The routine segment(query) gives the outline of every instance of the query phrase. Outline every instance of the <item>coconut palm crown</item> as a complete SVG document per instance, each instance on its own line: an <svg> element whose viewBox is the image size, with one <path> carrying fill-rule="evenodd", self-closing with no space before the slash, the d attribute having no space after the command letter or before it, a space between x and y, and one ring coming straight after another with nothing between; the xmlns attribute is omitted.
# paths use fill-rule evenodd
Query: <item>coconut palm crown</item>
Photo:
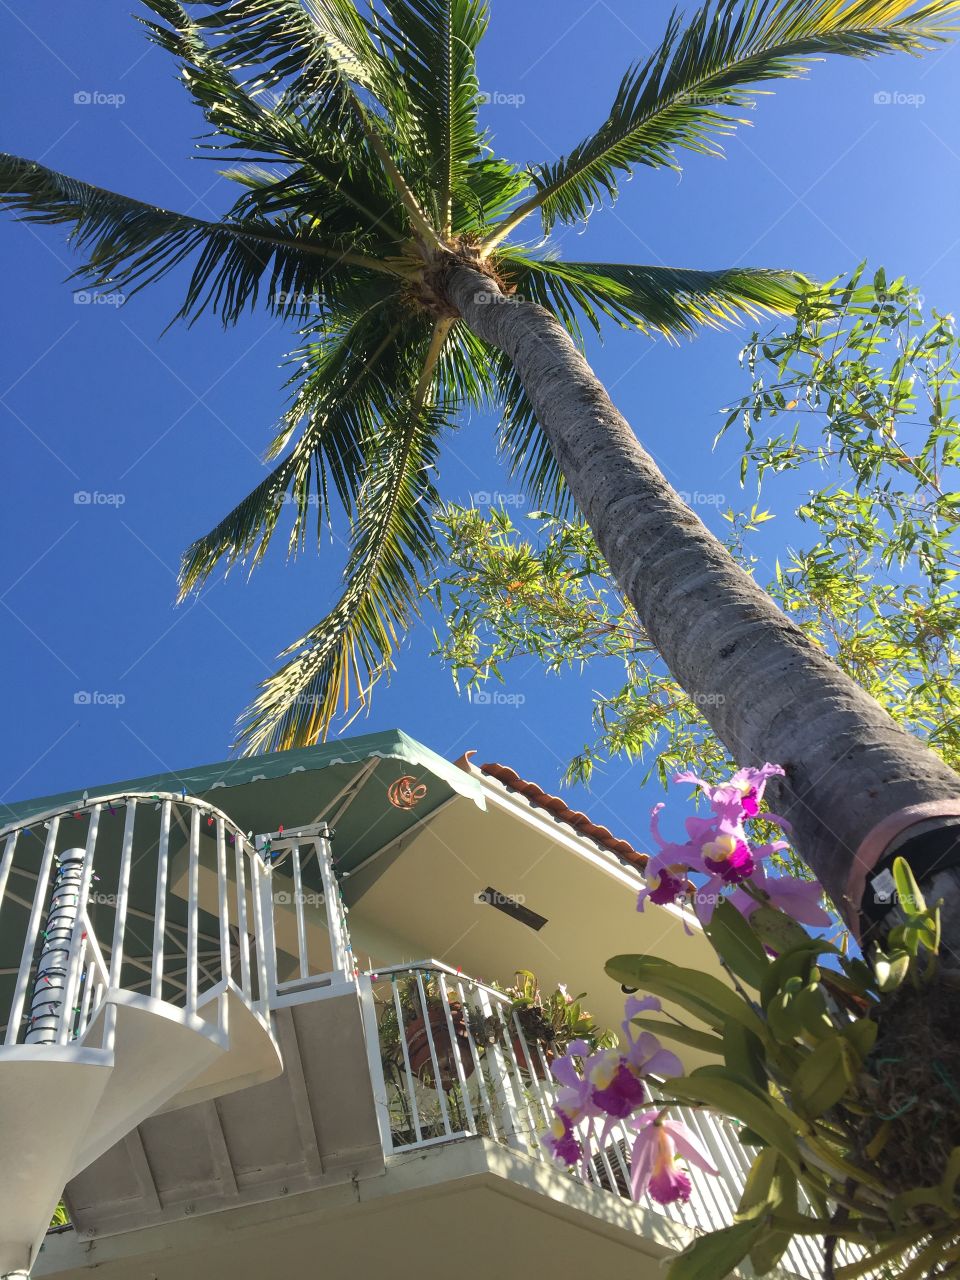
<svg viewBox="0 0 960 1280"><path fill-rule="evenodd" d="M945 38L956 1L916 7L913 0L713 0L684 22L674 14L655 53L627 69L601 126L558 160L522 168L496 155L479 119L476 50L489 21L485 0L327 0L144 0L149 37L179 61L184 84L210 126L201 146L222 154L240 194L220 221L204 221L119 195L13 156L0 157L0 201L29 221L67 224L85 262L76 274L86 283L133 293L187 262L192 269L179 317L191 322L206 310L230 325L256 304L298 327L289 403L267 455L273 466L264 480L183 556L181 594L199 588L219 563L258 565L287 506L294 512L289 550L296 551L327 524L345 513L351 539L341 595L331 613L292 645L240 724L240 740L247 752L308 743L326 733L335 714L365 700L415 616L440 551L434 525L437 462L445 432L470 408L499 411L499 445L541 506L565 502L564 481L509 358L470 329L448 292L451 273L463 265L491 280L491 299L526 298L551 312L578 342L584 320L599 332L605 321L672 339L743 317L792 311L798 279L788 272L740 268L708 270L562 260L543 245L556 224L582 224L596 207L615 200L620 180L638 166L676 169L681 151L717 155L765 81L799 76L818 55L921 52Z"/></svg>

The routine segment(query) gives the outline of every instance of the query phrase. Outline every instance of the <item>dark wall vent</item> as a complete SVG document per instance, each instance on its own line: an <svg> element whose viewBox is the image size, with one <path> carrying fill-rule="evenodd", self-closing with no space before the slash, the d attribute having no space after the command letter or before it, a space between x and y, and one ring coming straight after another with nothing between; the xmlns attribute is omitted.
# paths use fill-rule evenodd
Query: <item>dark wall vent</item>
<svg viewBox="0 0 960 1280"><path fill-rule="evenodd" d="M479 903L486 903L535 931L539 931L547 922L547 918L540 915L526 907L520 900L488 886L486 889L476 895L475 900Z"/></svg>

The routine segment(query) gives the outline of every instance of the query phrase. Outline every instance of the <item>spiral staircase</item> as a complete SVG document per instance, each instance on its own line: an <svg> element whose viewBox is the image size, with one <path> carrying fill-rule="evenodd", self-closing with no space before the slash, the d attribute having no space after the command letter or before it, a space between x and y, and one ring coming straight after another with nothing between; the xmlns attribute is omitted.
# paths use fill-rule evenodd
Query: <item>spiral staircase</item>
<svg viewBox="0 0 960 1280"><path fill-rule="evenodd" d="M272 946L268 864L222 811L185 793L105 795L0 832L0 1276L28 1276L65 1185L151 1116L174 1112L277 1078L284 1068L270 1017ZM201 871L211 892L199 893Z"/></svg>

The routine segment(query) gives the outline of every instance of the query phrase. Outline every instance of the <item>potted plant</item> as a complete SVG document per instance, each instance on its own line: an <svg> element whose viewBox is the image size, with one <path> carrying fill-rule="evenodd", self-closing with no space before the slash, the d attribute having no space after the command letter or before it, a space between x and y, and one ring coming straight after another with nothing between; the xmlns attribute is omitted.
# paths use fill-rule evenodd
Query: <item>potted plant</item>
<svg viewBox="0 0 960 1280"><path fill-rule="evenodd" d="M423 997L415 973L396 982L401 1018L399 1025L392 991L389 999L383 1002L378 1020L381 1050L386 1065L393 1070L402 1070L404 1063L401 1035L405 1044L411 1072L423 1084L435 1088L432 1046L437 1059L441 1088L448 1093L460 1080L455 1054L459 1056L464 1078L468 1079L475 1071L475 1063L468 1032L469 1014L453 990L447 989L445 1008L437 975L421 976Z"/></svg>
<svg viewBox="0 0 960 1280"><path fill-rule="evenodd" d="M537 976L530 970L517 970L513 984L503 990L511 1001L509 1022L513 1052L522 1070L529 1074L528 1057L537 1078L545 1079L550 1061L565 1051L574 1040L585 1040L594 1050L617 1044L617 1035L599 1027L582 1005L585 992L573 998L562 984L547 996L543 995ZM489 1020L488 1025L488 1040L502 1040L502 1030L498 1020ZM526 1051L516 1028L518 1023L526 1044Z"/></svg>

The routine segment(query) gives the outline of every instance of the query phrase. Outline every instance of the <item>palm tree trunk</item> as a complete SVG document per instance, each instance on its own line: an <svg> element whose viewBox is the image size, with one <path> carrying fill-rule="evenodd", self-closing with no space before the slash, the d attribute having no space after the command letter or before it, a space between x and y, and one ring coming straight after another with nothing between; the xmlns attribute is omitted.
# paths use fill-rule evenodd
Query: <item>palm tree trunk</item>
<svg viewBox="0 0 960 1280"><path fill-rule="evenodd" d="M559 322L535 304L503 295L492 280L460 264L447 276L446 293L471 331L510 356L569 485L616 579L676 679L694 700L734 758L743 765L773 761L785 767L787 776L772 792L772 806L792 822L799 851L856 930L865 873L898 833L931 832L942 844L950 814L960 818L960 778L918 739L899 728L880 706L799 630L733 559L666 481ZM937 896L944 896L944 939L960 955L960 874L942 871L924 878ZM926 865L920 856L926 835L910 845L909 856L923 877Z"/></svg>

